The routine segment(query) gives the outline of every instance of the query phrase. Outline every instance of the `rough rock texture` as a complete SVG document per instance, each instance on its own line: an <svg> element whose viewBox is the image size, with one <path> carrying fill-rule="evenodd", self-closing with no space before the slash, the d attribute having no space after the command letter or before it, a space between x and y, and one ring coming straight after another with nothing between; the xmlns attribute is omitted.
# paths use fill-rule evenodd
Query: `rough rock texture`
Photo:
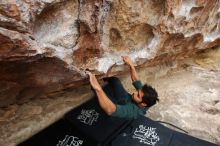
<svg viewBox="0 0 220 146"><path fill-rule="evenodd" d="M188 134L220 145L220 49L216 50L209 50L192 58L179 61L173 61L150 67L142 68L137 70L141 80L153 86L159 94L160 102L153 107L147 112L147 116L153 119L171 123L189 132ZM27 102L21 105L16 104L8 107L0 109L0 146L13 146L27 139L42 129L43 129L64 115L68 111L91 97L92 92L89 86L84 86L76 89L69 89L57 96L52 95L52 98L36 98L31 102ZM130 74L126 74L118 76L127 90L131 93L135 90L134 89L131 84Z"/></svg>
<svg viewBox="0 0 220 146"><path fill-rule="evenodd" d="M220 2L216 0L143 0L82 0L4 0L0 2L0 104L0 108L16 102L22 103L28 99L50 94L60 91L71 86L76 86L84 84L85 74L81 71L87 68L101 75L107 71L110 66L116 63L117 66L115 71L120 71L122 63L120 55L129 55L139 65L145 64L152 65L171 60L182 59L202 49L210 48L220 43L220 26L219 22L220 12Z"/></svg>

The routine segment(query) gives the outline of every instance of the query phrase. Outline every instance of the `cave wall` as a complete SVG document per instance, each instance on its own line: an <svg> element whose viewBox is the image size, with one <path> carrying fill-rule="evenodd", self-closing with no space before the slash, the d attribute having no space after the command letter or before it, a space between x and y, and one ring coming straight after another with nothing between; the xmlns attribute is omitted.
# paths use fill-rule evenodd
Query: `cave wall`
<svg viewBox="0 0 220 146"><path fill-rule="evenodd" d="M167 61L183 59L203 49L207 49L220 44L220 2L216 0L128 0L41 0L9 0L5 1L0 1L0 107L4 107L14 103L22 103L30 99L49 95L63 90L67 88L79 86L86 83L86 78L83 70L88 69L100 75L104 75L110 66L116 63L115 72L121 71L124 69L121 55L129 55L136 64L138 66L158 64Z"/></svg>

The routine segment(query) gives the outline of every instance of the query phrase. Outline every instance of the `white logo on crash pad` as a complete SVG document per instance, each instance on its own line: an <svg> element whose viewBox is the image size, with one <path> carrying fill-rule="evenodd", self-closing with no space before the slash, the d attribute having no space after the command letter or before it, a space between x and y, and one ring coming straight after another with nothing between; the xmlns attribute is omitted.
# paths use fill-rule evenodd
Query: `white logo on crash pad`
<svg viewBox="0 0 220 146"><path fill-rule="evenodd" d="M82 122L88 125L91 125L95 122L97 122L99 116L99 112L98 114L95 110L91 109L93 110L86 110L82 109L81 114L76 118L78 119Z"/></svg>
<svg viewBox="0 0 220 146"><path fill-rule="evenodd" d="M79 146L83 144L83 140L80 140L78 137L66 135L64 139L61 141L60 140L56 146Z"/></svg>
<svg viewBox="0 0 220 146"><path fill-rule="evenodd" d="M156 128L148 127L141 125L139 125L139 127L135 129L134 135L132 137L140 140L140 143L142 143L154 146L160 139L156 132Z"/></svg>

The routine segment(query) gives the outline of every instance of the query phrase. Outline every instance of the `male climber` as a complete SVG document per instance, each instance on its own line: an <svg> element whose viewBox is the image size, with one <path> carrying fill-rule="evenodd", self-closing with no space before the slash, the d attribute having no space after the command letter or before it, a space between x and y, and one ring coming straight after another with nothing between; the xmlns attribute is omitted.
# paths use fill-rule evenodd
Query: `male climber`
<svg viewBox="0 0 220 146"><path fill-rule="evenodd" d="M101 85L99 84L95 75L90 72L86 72L89 76L90 83L96 94L98 99L99 104L104 111L110 116L122 118L135 119L140 115L145 115L147 109L155 104L159 101L157 91L149 85L145 84L146 85L142 85L134 66L131 60L128 56L122 56L122 58L125 64L129 65L131 75L132 83L136 90L132 95L127 92L124 88L120 81L117 77L108 77L103 80L108 82L108 87L112 88L109 92L109 90L102 89Z"/></svg>

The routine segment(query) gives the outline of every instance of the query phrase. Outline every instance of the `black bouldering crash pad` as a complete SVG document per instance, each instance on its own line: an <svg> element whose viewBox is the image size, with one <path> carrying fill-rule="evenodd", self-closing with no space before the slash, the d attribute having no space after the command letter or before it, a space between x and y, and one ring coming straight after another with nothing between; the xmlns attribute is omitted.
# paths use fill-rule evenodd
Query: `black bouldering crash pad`
<svg viewBox="0 0 220 146"><path fill-rule="evenodd" d="M144 146L148 145L157 146L168 146L171 139L172 139L173 131L160 124L149 119L145 117L141 116L140 117L132 122L116 139L112 141L112 146L125 146L123 145L130 146Z"/></svg>
<svg viewBox="0 0 220 146"><path fill-rule="evenodd" d="M218 146L214 144L200 139L181 133L177 132L174 132L173 135L172 139L169 145L170 146Z"/></svg>
<svg viewBox="0 0 220 146"><path fill-rule="evenodd" d="M98 102L97 97L93 97L92 99L72 110L65 115L64 118L58 121L52 125L37 134L28 140L20 144L19 146L217 146L217 145L176 131L170 129L155 121L141 115L138 119L132 120L123 119L110 117L101 109ZM104 90L109 93L112 91L106 85Z"/></svg>
<svg viewBox="0 0 220 146"><path fill-rule="evenodd" d="M142 116L135 120L120 133L111 143L111 146L162 146L217 146L217 145L197 138L190 136L186 134L175 131L168 128L164 126L159 123L152 120L146 117Z"/></svg>
<svg viewBox="0 0 220 146"><path fill-rule="evenodd" d="M26 141L18 145L19 146L96 146L96 143L92 140L82 134L73 127L72 124L67 121L63 119L61 119L52 125L48 127L42 131L32 137Z"/></svg>
<svg viewBox="0 0 220 146"><path fill-rule="evenodd" d="M71 122L74 126L78 128L78 130L88 137L92 139L98 143L104 145L108 143L113 138L124 128L131 122L130 120L115 118L108 116L100 107L97 98L92 98L92 99L80 106L74 109L68 113L66 114L65 118Z"/></svg>

